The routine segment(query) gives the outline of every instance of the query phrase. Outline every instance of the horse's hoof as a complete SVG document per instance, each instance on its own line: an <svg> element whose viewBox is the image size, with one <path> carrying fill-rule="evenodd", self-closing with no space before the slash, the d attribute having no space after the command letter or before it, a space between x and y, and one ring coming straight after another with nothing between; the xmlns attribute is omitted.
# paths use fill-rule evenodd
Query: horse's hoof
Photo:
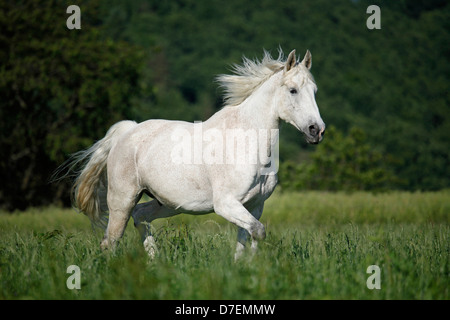
<svg viewBox="0 0 450 320"><path fill-rule="evenodd" d="M100 247L102 251L104 251L108 249L108 241L107 239L103 239L101 243L100 242Z"/></svg>

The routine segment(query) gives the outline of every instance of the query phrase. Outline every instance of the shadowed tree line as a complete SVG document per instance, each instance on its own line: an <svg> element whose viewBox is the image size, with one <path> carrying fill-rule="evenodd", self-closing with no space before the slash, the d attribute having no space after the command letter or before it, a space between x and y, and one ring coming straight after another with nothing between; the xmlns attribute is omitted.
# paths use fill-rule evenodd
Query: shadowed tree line
<svg viewBox="0 0 450 320"><path fill-rule="evenodd" d="M300 133L288 125L282 125L280 148L280 180L282 189L363 190L434 190L449 187L450 92L448 88L450 71L450 6L447 1L353 1L299 0L245 2L237 0L223 1L168 0L94 1L3 1L0 5L0 122L1 178L0 207L11 210L52 203L69 204L69 182L49 183L50 174L72 153L88 147L103 136L112 124L123 119L143 120L153 118L205 120L224 104L214 79L217 74L229 73L231 64L240 62L242 57L261 58L263 47L277 57L279 46L287 52L295 48L299 54L309 49L314 57L312 70L319 88L316 99L328 129L323 143L317 146L306 146ZM381 7L381 30L368 30L366 9L371 3ZM81 9L81 30L68 30L66 7L76 3Z"/></svg>

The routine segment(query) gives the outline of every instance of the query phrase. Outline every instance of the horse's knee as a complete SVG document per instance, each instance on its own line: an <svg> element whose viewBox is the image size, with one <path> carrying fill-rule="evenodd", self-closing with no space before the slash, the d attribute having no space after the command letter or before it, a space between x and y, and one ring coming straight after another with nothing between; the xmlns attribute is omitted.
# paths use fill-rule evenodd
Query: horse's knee
<svg viewBox="0 0 450 320"><path fill-rule="evenodd" d="M254 224L251 228L249 233L250 233L252 238L258 240L264 240L266 236L265 228L263 224L260 222L258 221L254 223Z"/></svg>

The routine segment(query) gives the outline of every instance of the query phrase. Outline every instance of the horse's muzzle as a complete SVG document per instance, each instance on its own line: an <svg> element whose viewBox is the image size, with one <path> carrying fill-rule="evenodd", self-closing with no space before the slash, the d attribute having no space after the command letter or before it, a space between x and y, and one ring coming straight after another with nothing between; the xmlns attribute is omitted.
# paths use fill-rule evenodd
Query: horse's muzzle
<svg viewBox="0 0 450 320"><path fill-rule="evenodd" d="M323 140L323 138L325 131L325 125L324 125L321 127L320 128L318 124L313 124L308 127L308 131L306 135L306 139L308 143L313 144L317 144Z"/></svg>

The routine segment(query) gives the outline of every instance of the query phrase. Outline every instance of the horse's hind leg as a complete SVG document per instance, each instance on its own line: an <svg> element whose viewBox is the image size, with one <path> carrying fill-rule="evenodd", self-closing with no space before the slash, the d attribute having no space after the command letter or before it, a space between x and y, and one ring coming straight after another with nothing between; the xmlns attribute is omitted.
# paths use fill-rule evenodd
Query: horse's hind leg
<svg viewBox="0 0 450 320"><path fill-rule="evenodd" d="M150 223L155 219L169 217L178 214L173 210L169 209L165 206L161 205L155 200L144 203L138 204L135 208L132 213L133 218L135 227L137 228L139 232L145 249L148 254L152 258L156 255L157 251L157 246L151 231Z"/></svg>
<svg viewBox="0 0 450 320"><path fill-rule="evenodd" d="M108 189L107 199L109 210L109 216L108 225L105 234L105 236L101 244L101 249L114 248L118 240L123 236L126 226L131 215L131 212L137 201L139 196L139 193L131 188L125 192L125 188L118 190L110 185Z"/></svg>

